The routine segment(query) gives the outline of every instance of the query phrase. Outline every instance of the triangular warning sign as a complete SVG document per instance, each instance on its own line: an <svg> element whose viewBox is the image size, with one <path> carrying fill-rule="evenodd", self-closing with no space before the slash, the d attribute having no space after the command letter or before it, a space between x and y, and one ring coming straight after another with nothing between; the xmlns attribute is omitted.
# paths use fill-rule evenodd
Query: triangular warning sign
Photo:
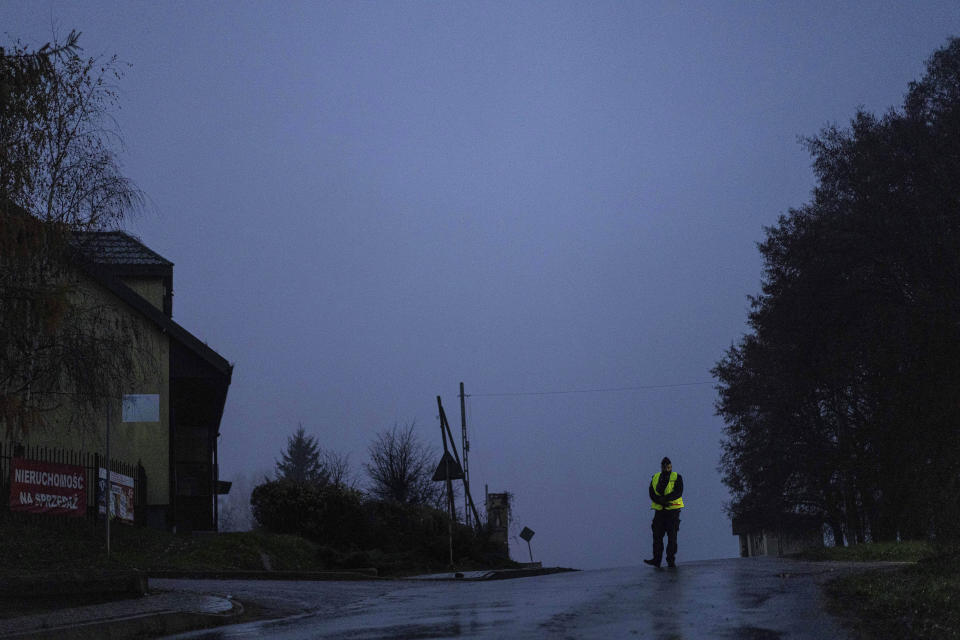
<svg viewBox="0 0 960 640"><path fill-rule="evenodd" d="M433 481L459 480L464 478L464 473L459 463L451 456L449 452L445 452L432 478Z"/></svg>

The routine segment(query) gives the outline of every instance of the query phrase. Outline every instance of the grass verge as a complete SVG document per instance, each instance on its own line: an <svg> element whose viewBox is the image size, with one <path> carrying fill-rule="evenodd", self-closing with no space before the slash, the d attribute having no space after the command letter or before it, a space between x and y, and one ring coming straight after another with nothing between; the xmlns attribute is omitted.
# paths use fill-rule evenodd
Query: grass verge
<svg viewBox="0 0 960 640"><path fill-rule="evenodd" d="M838 561L871 562L883 561L894 562L915 562L931 556L935 553L933 546L927 541L905 541L898 543L874 543L854 545L847 547L823 547L809 550L802 553L800 557L805 560L824 561Z"/></svg>
<svg viewBox="0 0 960 640"><path fill-rule="evenodd" d="M42 521L24 518L0 519L0 578L44 574L81 574L127 569L146 571L167 570L194 571L274 571L348 571L352 569L376 568L381 576L409 575L450 570L427 556L410 551L390 552L378 550L341 550L320 546L299 536L267 533L258 531L230 533L179 535L147 528L116 524L111 527L111 555L107 557L104 525L83 520L70 521L52 526ZM503 559L487 565L465 559L454 568L464 570L513 567L516 563Z"/></svg>
<svg viewBox="0 0 960 640"><path fill-rule="evenodd" d="M914 563L903 567L864 571L844 576L826 585L830 611L842 619L862 638L876 640L899 640L917 638L960 640L960 549L936 549L926 542L905 542L897 544L864 544L846 548L818 550L804 555L804 559L862 561L905 561Z"/></svg>
<svg viewBox="0 0 960 640"><path fill-rule="evenodd" d="M52 526L23 519L13 519L0 522L0 577L18 576L70 572L75 574L94 573L121 569L156 570L163 569L186 570L264 570L264 553L275 570L322 570L321 561L314 545L294 536L273 535L255 532L195 536L178 536L167 532L116 524L111 527L111 555L107 557L104 525L80 521Z"/></svg>

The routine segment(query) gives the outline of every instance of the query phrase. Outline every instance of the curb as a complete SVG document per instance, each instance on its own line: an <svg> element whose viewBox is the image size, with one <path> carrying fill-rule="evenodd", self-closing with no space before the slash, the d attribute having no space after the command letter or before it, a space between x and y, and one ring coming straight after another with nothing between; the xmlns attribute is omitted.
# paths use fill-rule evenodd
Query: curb
<svg viewBox="0 0 960 640"><path fill-rule="evenodd" d="M240 570L218 571L158 570L145 572L149 578L170 579L265 580L319 581L328 580L381 580L385 579L377 575L377 569L373 568L347 571L315 571L311 572L297 571L252 571Z"/></svg>
<svg viewBox="0 0 960 640"><path fill-rule="evenodd" d="M212 613L169 611L98 620L83 623L66 625L5 635L0 637L36 640L46 639L65 640L87 640L91 638L99 638L107 640L120 640L171 635L230 624L244 612L243 606L238 602L231 599L232 607L229 612L216 614Z"/></svg>
<svg viewBox="0 0 960 640"><path fill-rule="evenodd" d="M579 569L556 567L549 568L525 568L492 570L476 572L463 572L436 574L398 578L400 580L442 582L449 581L454 582L471 582L513 579L579 571Z"/></svg>
<svg viewBox="0 0 960 640"><path fill-rule="evenodd" d="M548 575L562 573L580 571L577 569L557 567L551 568L510 569L505 570L495 571L485 580L497 580Z"/></svg>
<svg viewBox="0 0 960 640"><path fill-rule="evenodd" d="M103 595L142 596L148 592L148 582L147 575L138 571L118 571L90 575L76 574L38 575L6 578L0 579L0 597L43 598L81 594L88 595Z"/></svg>

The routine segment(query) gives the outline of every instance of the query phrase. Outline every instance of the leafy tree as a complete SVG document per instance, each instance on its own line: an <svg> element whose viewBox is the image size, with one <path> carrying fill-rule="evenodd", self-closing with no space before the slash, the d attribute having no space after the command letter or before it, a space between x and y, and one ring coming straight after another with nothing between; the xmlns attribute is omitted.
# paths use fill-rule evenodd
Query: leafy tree
<svg viewBox="0 0 960 640"><path fill-rule="evenodd" d="M832 527L837 543L934 535L941 538L957 537L960 512L955 500L942 500L960 490L960 372L955 365L960 355L960 40L952 39L929 59L924 77L910 85L902 108L878 117L859 111L846 129L829 127L807 141L818 183L811 201L781 217L759 246L764 262L762 293L751 301L750 332L731 348L713 371L720 384L717 408L727 425L721 469L733 495L732 514L770 520L785 512L816 514Z"/></svg>
<svg viewBox="0 0 960 640"><path fill-rule="evenodd" d="M112 112L118 95L111 82L120 78L115 59L81 58L78 34L72 31L64 43L53 42L31 51L19 43L0 49L0 335L0 421L15 438L27 433L68 401L73 409L66 419L75 428L90 424L104 398L117 395L120 383L144 361L136 327L125 321L110 331L109 309L86 298L76 284L77 232L115 227L143 202L141 192L121 173L115 151L122 143Z"/></svg>
<svg viewBox="0 0 960 640"><path fill-rule="evenodd" d="M316 441L315 437L306 435L301 423L294 435L288 437L287 448L282 454L282 460L277 462L276 478L296 483L323 486L329 483L330 476L321 462L321 450Z"/></svg>
<svg viewBox="0 0 960 640"><path fill-rule="evenodd" d="M380 500L409 504L440 506L443 502L443 486L432 481L433 472L441 456L422 443L414 432L415 422L403 427L396 424L390 429L379 432L368 449L369 461L365 466L370 481L369 492Z"/></svg>

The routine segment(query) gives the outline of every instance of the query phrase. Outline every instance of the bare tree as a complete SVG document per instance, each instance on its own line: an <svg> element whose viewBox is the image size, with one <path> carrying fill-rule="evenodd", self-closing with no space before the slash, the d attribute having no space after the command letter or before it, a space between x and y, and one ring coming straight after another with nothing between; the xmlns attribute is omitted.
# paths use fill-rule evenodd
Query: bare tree
<svg viewBox="0 0 960 640"><path fill-rule="evenodd" d="M375 498L407 504L421 504L436 506L443 502L442 483L432 482L432 475L441 456L422 443L414 432L415 422L403 427L396 424L390 429L380 432L368 448L369 461L365 466L370 482L369 491Z"/></svg>
<svg viewBox="0 0 960 640"><path fill-rule="evenodd" d="M336 486L346 488L354 488L355 484L355 480L353 476L349 459L349 454L342 455L335 451L329 449L321 448L320 453L320 462L329 478L329 482Z"/></svg>
<svg viewBox="0 0 960 640"><path fill-rule="evenodd" d="M238 473L234 477L229 495L218 496L219 502L219 530L224 532L235 531L249 531L253 526L253 518L250 501L253 489L267 474L261 471L255 471L246 473Z"/></svg>
<svg viewBox="0 0 960 640"><path fill-rule="evenodd" d="M69 399L73 426L89 423L89 415L107 397L116 395L122 381L140 364L146 364L136 326L85 297L77 285L75 233L115 227L143 202L142 194L121 172L114 150L122 145L119 128L112 116L118 94L111 83L120 78L116 59L80 58L77 32L71 32L64 43L52 42L32 52L17 42L13 47L0 47L0 336L0 423L11 434L25 434Z"/></svg>
<svg viewBox="0 0 960 640"><path fill-rule="evenodd" d="M64 43L55 41L31 52L18 42L11 48L0 48L0 143L4 152L0 163L0 201L12 202L43 221L60 223L73 230L101 229L118 226L131 212L143 204L143 193L121 173L115 150L122 147L121 131L112 114L119 104L115 84L122 76L116 56L106 59L80 57L79 34L72 31Z"/></svg>

